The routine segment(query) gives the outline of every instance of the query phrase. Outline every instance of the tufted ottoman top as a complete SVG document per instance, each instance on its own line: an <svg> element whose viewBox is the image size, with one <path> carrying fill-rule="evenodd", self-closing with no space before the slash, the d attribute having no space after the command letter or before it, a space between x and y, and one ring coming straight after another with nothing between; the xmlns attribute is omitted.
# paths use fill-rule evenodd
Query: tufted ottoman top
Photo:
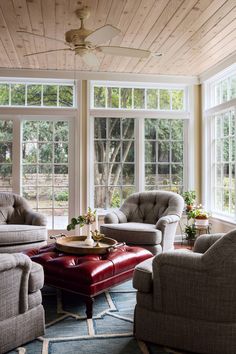
<svg viewBox="0 0 236 354"><path fill-rule="evenodd" d="M45 275L45 283L52 286L79 293L86 296L93 296L103 291L108 288L131 278L134 270L135 266L144 260L153 256L152 253L140 247L131 247L126 245L104 255L76 255L63 253L57 250L53 244L39 249L34 249L26 252L27 255L34 261L41 264L43 266Z"/></svg>

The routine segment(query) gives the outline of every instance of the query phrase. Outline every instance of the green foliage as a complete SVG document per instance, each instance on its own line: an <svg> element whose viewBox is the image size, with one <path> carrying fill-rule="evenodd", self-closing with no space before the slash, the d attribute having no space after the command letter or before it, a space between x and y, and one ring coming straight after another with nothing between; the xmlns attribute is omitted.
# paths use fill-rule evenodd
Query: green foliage
<svg viewBox="0 0 236 354"><path fill-rule="evenodd" d="M76 219L75 217L71 219L71 223L67 225L67 230L70 231L75 229L76 225L78 225L81 227L82 227L86 224L91 224L95 221L96 211L97 210L92 211L92 210L89 206L87 213L83 215L79 215Z"/></svg>
<svg viewBox="0 0 236 354"><path fill-rule="evenodd" d="M187 205L193 205L196 199L196 194L195 190L189 190L191 191L186 191L183 193L183 197L186 204Z"/></svg>
<svg viewBox="0 0 236 354"><path fill-rule="evenodd" d="M186 239L189 240L194 240L196 236L196 229L194 224L190 225L187 225L185 228Z"/></svg>
<svg viewBox="0 0 236 354"><path fill-rule="evenodd" d="M196 208L194 209L189 211L187 214L188 219L208 219L209 215L209 213L201 208Z"/></svg>
<svg viewBox="0 0 236 354"><path fill-rule="evenodd" d="M121 204L121 200L120 195L118 191L116 191L112 194L111 203L111 207L114 208L120 207Z"/></svg>
<svg viewBox="0 0 236 354"><path fill-rule="evenodd" d="M55 195L55 200L58 201L68 201L69 197L69 195L68 191L61 191Z"/></svg>

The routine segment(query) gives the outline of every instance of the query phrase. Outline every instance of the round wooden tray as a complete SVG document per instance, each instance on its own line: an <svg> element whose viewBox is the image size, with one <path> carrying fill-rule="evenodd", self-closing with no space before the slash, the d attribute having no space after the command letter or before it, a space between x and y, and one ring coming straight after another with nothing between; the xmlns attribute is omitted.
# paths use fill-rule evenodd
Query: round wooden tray
<svg viewBox="0 0 236 354"><path fill-rule="evenodd" d="M96 247L97 242L94 241L94 246L89 246L85 244L85 242L86 236L68 236L64 237L61 237L56 239L56 248L61 251L66 253L70 253L83 255L88 254L104 254L115 247L117 245L117 241L113 239L105 237L99 242L100 246L101 247Z"/></svg>

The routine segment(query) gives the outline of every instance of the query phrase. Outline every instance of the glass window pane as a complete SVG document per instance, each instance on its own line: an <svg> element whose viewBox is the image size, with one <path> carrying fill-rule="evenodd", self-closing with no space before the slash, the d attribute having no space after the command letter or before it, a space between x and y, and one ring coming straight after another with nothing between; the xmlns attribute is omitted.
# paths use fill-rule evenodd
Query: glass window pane
<svg viewBox="0 0 236 354"><path fill-rule="evenodd" d="M55 143L54 146L54 162L57 163L67 163L68 161L68 144L66 143Z"/></svg>
<svg viewBox="0 0 236 354"><path fill-rule="evenodd" d="M119 118L109 118L108 121L108 135L109 139L120 139L121 135L121 119Z"/></svg>
<svg viewBox="0 0 236 354"><path fill-rule="evenodd" d="M99 108L105 108L106 104L106 88L104 87L94 87L94 107Z"/></svg>
<svg viewBox="0 0 236 354"><path fill-rule="evenodd" d="M159 119L158 130L158 139L161 140L165 140L169 139L170 135L170 122L169 120L161 119L160 121Z"/></svg>
<svg viewBox="0 0 236 354"><path fill-rule="evenodd" d="M107 143L108 147L108 158L109 162L120 162L121 160L121 142L119 141L110 141Z"/></svg>
<svg viewBox="0 0 236 354"><path fill-rule="evenodd" d="M174 184L182 186L183 184L183 165L181 164L174 164L172 165L171 166L171 178L172 184Z"/></svg>
<svg viewBox="0 0 236 354"><path fill-rule="evenodd" d="M0 120L0 141L12 141L13 137L13 122L10 120Z"/></svg>
<svg viewBox="0 0 236 354"><path fill-rule="evenodd" d="M39 165L38 168L38 185L43 186L51 186L52 184L52 166L51 164L49 165Z"/></svg>
<svg viewBox="0 0 236 354"><path fill-rule="evenodd" d="M122 189L122 202L121 200L122 204L131 194L135 193L135 187L133 186L124 186Z"/></svg>
<svg viewBox="0 0 236 354"><path fill-rule="evenodd" d="M159 142L158 145L158 161L161 162L169 162L170 160L170 146L169 142Z"/></svg>
<svg viewBox="0 0 236 354"><path fill-rule="evenodd" d="M41 106L41 101L42 85L27 85L27 105L30 106Z"/></svg>
<svg viewBox="0 0 236 354"><path fill-rule="evenodd" d="M54 217L53 215L54 223L54 229L57 230L65 230L68 224L68 208L62 209L64 208L59 208L61 209L54 209Z"/></svg>
<svg viewBox="0 0 236 354"><path fill-rule="evenodd" d="M62 187L58 188L54 188L54 207L57 208L67 208L68 210L69 192L68 187Z"/></svg>
<svg viewBox="0 0 236 354"><path fill-rule="evenodd" d="M101 208L106 209L106 191L107 191L106 187L102 187L100 186L96 187L95 185L94 192L94 207L97 208Z"/></svg>
<svg viewBox="0 0 236 354"><path fill-rule="evenodd" d="M25 105L25 84L11 84L11 105L20 106Z"/></svg>
<svg viewBox="0 0 236 354"><path fill-rule="evenodd" d="M231 99L236 98L236 76L235 76L231 78Z"/></svg>
<svg viewBox="0 0 236 354"><path fill-rule="evenodd" d="M124 141L122 145L122 161L127 162L134 162L135 160L135 155L134 142L130 140L131 141Z"/></svg>
<svg viewBox="0 0 236 354"><path fill-rule="evenodd" d="M106 140L99 140L94 142L94 158L96 162L106 162L107 160Z"/></svg>
<svg viewBox="0 0 236 354"><path fill-rule="evenodd" d="M182 162L183 160L183 142L172 142L172 162Z"/></svg>
<svg viewBox="0 0 236 354"><path fill-rule="evenodd" d="M135 120L136 119L130 118L126 118L121 120L122 122L122 138L125 139L134 139Z"/></svg>
<svg viewBox="0 0 236 354"><path fill-rule="evenodd" d="M53 122L45 121L39 121L38 124L39 133L38 140L41 141L53 141Z"/></svg>
<svg viewBox="0 0 236 354"><path fill-rule="evenodd" d="M37 141L38 139L38 122L36 121L24 121L23 124L23 141Z"/></svg>
<svg viewBox="0 0 236 354"><path fill-rule="evenodd" d="M143 89L135 88L134 91L134 109L144 109L145 107L145 89Z"/></svg>
<svg viewBox="0 0 236 354"><path fill-rule="evenodd" d="M171 120L171 138L174 140L183 140L183 120L179 119L180 120Z"/></svg>
<svg viewBox="0 0 236 354"><path fill-rule="evenodd" d="M2 106L9 105L9 84L0 84L0 105Z"/></svg>
<svg viewBox="0 0 236 354"><path fill-rule="evenodd" d="M156 138L156 133L158 124L158 120L156 119L145 119L145 138L146 140L153 139L155 140Z"/></svg>
<svg viewBox="0 0 236 354"><path fill-rule="evenodd" d="M95 162L94 167L94 185L105 185L107 184L108 168L108 164L104 164L102 163L96 164Z"/></svg>
<svg viewBox="0 0 236 354"><path fill-rule="evenodd" d="M184 92L183 90L172 90L172 109L175 110L183 110L184 106L183 104Z"/></svg>
<svg viewBox="0 0 236 354"><path fill-rule="evenodd" d="M68 186L69 184L69 178L68 165L55 165L54 168L54 180L53 182L54 186Z"/></svg>
<svg viewBox="0 0 236 354"><path fill-rule="evenodd" d="M64 121L59 121L54 124L55 130L55 141L68 141L69 139L69 123Z"/></svg>
<svg viewBox="0 0 236 354"><path fill-rule="evenodd" d="M36 143L25 143L23 144L22 145L22 155L23 163L35 163L37 162L38 150L38 144Z"/></svg>
<svg viewBox="0 0 236 354"><path fill-rule="evenodd" d="M122 184L121 179L121 175L122 165L118 163L113 163L115 164L108 164L107 167L108 168L107 173L107 184L108 186L113 185L120 185Z"/></svg>
<svg viewBox="0 0 236 354"><path fill-rule="evenodd" d="M146 164L145 167L145 184L148 185L156 185L156 165L154 164Z"/></svg>
<svg viewBox="0 0 236 354"><path fill-rule="evenodd" d="M12 143L1 143L0 141L0 163L11 163L12 161Z"/></svg>
<svg viewBox="0 0 236 354"><path fill-rule="evenodd" d="M3 191L12 191L12 165L10 164L0 164L0 190Z"/></svg>
<svg viewBox="0 0 236 354"><path fill-rule="evenodd" d="M22 176L22 183L24 186L31 185L37 185L37 165L23 165Z"/></svg>
<svg viewBox="0 0 236 354"><path fill-rule="evenodd" d="M105 118L94 118L94 138L97 139L106 139L107 134L106 133L106 125L107 119Z"/></svg>
<svg viewBox="0 0 236 354"><path fill-rule="evenodd" d="M147 109L158 109L158 98L159 90L157 89L147 89Z"/></svg>
<svg viewBox="0 0 236 354"><path fill-rule="evenodd" d="M130 88L121 88L120 92L121 98L121 108L129 109L132 108L132 89Z"/></svg>
<svg viewBox="0 0 236 354"><path fill-rule="evenodd" d="M113 87L107 87L107 107L112 108L119 108L119 88Z"/></svg>
<svg viewBox="0 0 236 354"><path fill-rule="evenodd" d="M145 161L148 162L156 162L156 142L146 142L145 145Z"/></svg>
<svg viewBox="0 0 236 354"><path fill-rule="evenodd" d="M228 98L228 80L224 80L222 83L222 102L226 102Z"/></svg>
<svg viewBox="0 0 236 354"><path fill-rule="evenodd" d="M53 195L52 188L48 187L39 187L38 190L38 202L39 208L51 208L53 204L52 202L53 198Z"/></svg>
<svg viewBox="0 0 236 354"><path fill-rule="evenodd" d="M39 157L39 161L37 162L44 163L48 163L52 162L53 156L53 144L51 143L39 143L38 146L39 152L38 150ZM56 154L55 157L56 159Z"/></svg>
<svg viewBox="0 0 236 354"><path fill-rule="evenodd" d="M125 185L134 185L135 181L135 169L134 164L124 164L123 167L123 179L122 184Z"/></svg>
<svg viewBox="0 0 236 354"><path fill-rule="evenodd" d="M111 206L111 208L119 208L121 205L122 196L122 192L121 188L113 187L109 187L108 191L109 199L110 199L109 203Z"/></svg>
<svg viewBox="0 0 236 354"><path fill-rule="evenodd" d="M35 186L24 186L22 189L22 194L25 199L27 199L27 201L29 204L31 208L36 209L37 207L37 188L36 190Z"/></svg>
<svg viewBox="0 0 236 354"><path fill-rule="evenodd" d="M160 109L163 110L170 110L170 94L169 90L161 89L160 90Z"/></svg>
<svg viewBox="0 0 236 354"><path fill-rule="evenodd" d="M170 183L170 165L168 164L161 164L163 165L158 165L158 183L162 185L169 185Z"/></svg>
<svg viewBox="0 0 236 354"><path fill-rule="evenodd" d="M59 86L59 106L64 107L72 107L73 105L73 86L69 85L61 85L63 86Z"/></svg>
<svg viewBox="0 0 236 354"><path fill-rule="evenodd" d="M56 107L57 105L57 90L58 86L56 85L43 85L43 105L46 106L52 106Z"/></svg>

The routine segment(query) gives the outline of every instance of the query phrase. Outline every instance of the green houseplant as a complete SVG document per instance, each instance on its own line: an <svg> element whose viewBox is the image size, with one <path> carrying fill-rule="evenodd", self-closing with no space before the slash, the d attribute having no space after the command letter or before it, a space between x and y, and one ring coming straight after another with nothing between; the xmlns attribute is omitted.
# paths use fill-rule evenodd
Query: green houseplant
<svg viewBox="0 0 236 354"><path fill-rule="evenodd" d="M186 210L189 211L193 209L193 206L196 200L196 192L193 190L189 190L191 191L186 191L183 193L183 197L186 205Z"/></svg>
<svg viewBox="0 0 236 354"><path fill-rule="evenodd" d="M196 229L194 224L190 225L186 225L185 230L186 240L189 240L190 241L195 239L196 235Z"/></svg>

